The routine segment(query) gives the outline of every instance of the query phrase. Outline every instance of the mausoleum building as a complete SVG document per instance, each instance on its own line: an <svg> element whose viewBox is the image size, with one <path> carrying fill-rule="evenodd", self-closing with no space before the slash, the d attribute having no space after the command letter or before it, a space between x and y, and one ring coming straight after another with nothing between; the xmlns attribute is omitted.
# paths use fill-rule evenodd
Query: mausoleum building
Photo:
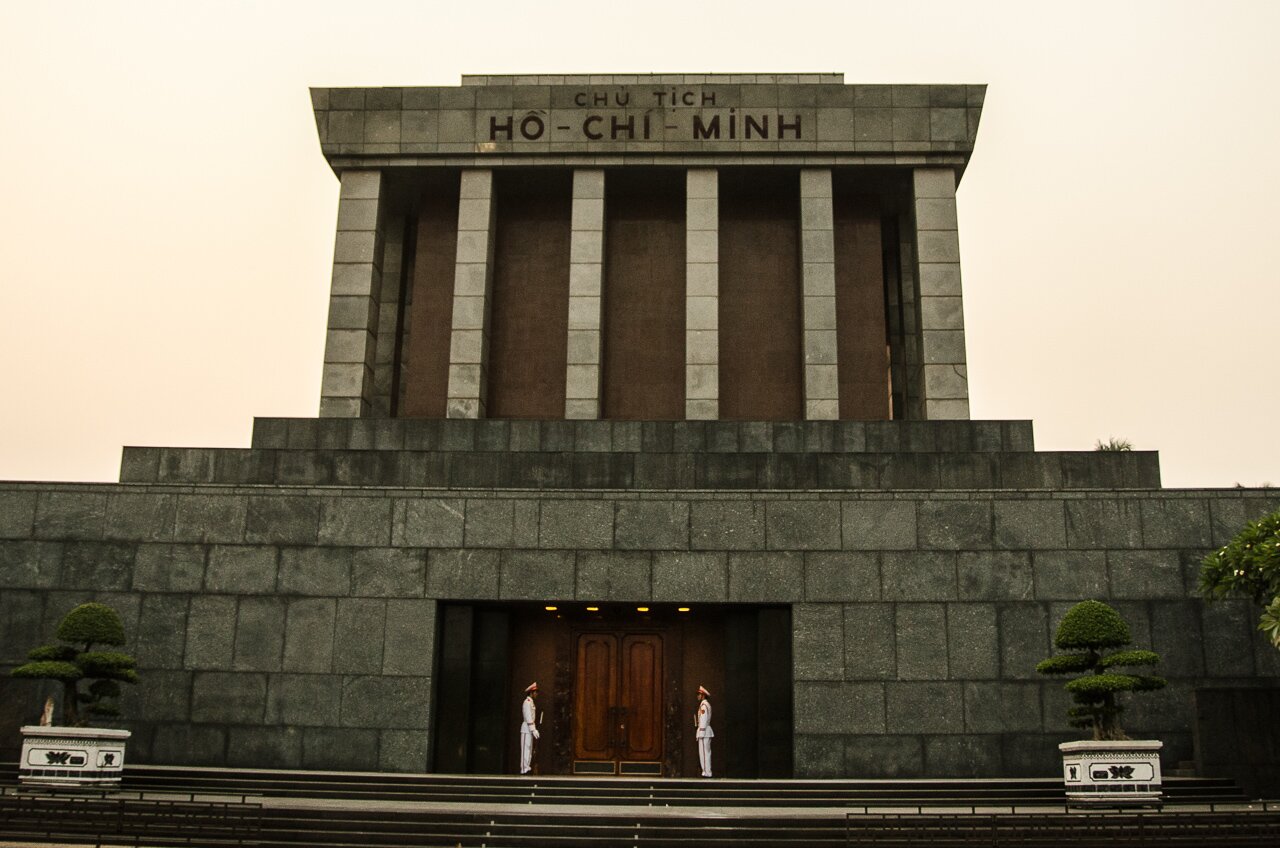
<svg viewBox="0 0 1280 848"><path fill-rule="evenodd" d="M76 603L97 598L121 610L144 682L126 703L134 762L514 774L524 687L539 682L539 774L694 776L699 768L692 723L700 684L713 693L717 771L728 776L867 777L1054 775L1067 728L1062 683L1035 675L1063 612L1080 599L1102 598L1123 611L1139 643L1163 654L1168 694L1133 704L1129 730L1162 739L1169 764L1195 758L1196 692L1217 687L1275 687L1280 657L1255 631L1248 605L1204 602L1194 593L1199 559L1280 501L1272 490L1164 490L1155 452L1036 452L1030 422L970 419L956 193L977 137L984 85L848 85L839 74L464 77L461 86L312 90L320 149L341 186L318 418L257 418L248 449L125 448L119 484L0 483L0 661L10 668ZM39 714L39 687L7 681L0 711L9 730Z"/></svg>

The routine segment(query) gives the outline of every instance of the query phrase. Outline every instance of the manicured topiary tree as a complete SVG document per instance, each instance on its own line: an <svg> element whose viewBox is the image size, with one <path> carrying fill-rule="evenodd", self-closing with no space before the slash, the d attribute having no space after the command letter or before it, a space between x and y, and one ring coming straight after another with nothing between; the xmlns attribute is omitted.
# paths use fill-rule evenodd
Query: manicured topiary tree
<svg viewBox="0 0 1280 848"><path fill-rule="evenodd" d="M1155 652L1144 650L1116 650L1132 642L1128 625L1114 608L1097 600L1087 600L1073 606L1060 623L1055 639L1056 647L1073 652L1051 657L1039 663L1035 669L1042 674L1081 674L1065 685L1076 705L1068 710L1071 726L1091 729L1095 740L1127 740L1120 723L1121 706L1116 702L1119 693L1150 691L1165 687L1164 678L1123 672L1118 669L1154 665L1161 660Z"/></svg>
<svg viewBox="0 0 1280 848"><path fill-rule="evenodd" d="M1258 629L1265 631L1275 647L1280 648L1280 509L1247 524L1225 547L1203 558L1200 574L1200 592L1210 598L1239 597L1246 598L1264 608Z"/></svg>
<svg viewBox="0 0 1280 848"><path fill-rule="evenodd" d="M28 662L12 670L13 677L32 679L47 679L61 682L64 688L60 723L64 726L83 726L92 717L110 717L120 715L114 701L121 693L119 682L134 684L138 681L135 658L122 652L96 649L97 646L119 646L125 643L123 627L119 615L111 607L98 603L85 603L74 608L60 622L55 635L62 643L37 647L28 653ZM87 684L87 689L81 690L81 683Z"/></svg>

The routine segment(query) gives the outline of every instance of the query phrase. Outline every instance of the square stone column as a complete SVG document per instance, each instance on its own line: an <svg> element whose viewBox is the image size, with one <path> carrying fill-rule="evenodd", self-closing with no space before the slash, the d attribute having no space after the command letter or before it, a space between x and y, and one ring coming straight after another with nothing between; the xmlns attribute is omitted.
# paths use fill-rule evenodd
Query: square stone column
<svg viewBox="0 0 1280 848"><path fill-rule="evenodd" d="M903 419L907 417L908 399L905 350L905 302L902 285L902 250L900 231L894 222L885 221L882 225L887 225L889 229L886 240L891 239L894 249L886 251L886 295L887 333L890 357L891 414L894 419Z"/></svg>
<svg viewBox="0 0 1280 848"><path fill-rule="evenodd" d="M446 415L450 418L481 418L486 416L487 375L493 267L495 206L492 171L487 168L462 171L460 183L457 243L451 330Z"/></svg>
<svg viewBox="0 0 1280 848"><path fill-rule="evenodd" d="M923 392L923 371L919 324L918 293L917 287L916 238L914 228L914 213L908 209L899 219L897 253L899 269L898 290L900 301L902 371L900 385L905 408L899 417L912 420L925 420Z"/></svg>
<svg viewBox="0 0 1280 848"><path fill-rule="evenodd" d="M801 231L805 419L833 419L839 418L833 205L832 177L830 169L802 169L800 175Z"/></svg>
<svg viewBox="0 0 1280 848"><path fill-rule="evenodd" d="M374 371L379 301L382 286L381 201L383 174L379 171L348 170L341 173L340 193L319 414L323 417L358 417L370 415L374 391Z"/></svg>
<svg viewBox="0 0 1280 848"><path fill-rule="evenodd" d="M403 276L405 221L403 216L384 213L382 230L381 279L375 345L375 361L373 375L373 394L371 402L371 416L376 417L391 417L398 390L394 385L396 366L397 334L401 328L401 284Z"/></svg>
<svg viewBox="0 0 1280 848"><path fill-rule="evenodd" d="M601 376L601 346L605 177L603 169L576 169L573 176L567 347L565 419L595 419L600 417Z"/></svg>
<svg viewBox="0 0 1280 848"><path fill-rule="evenodd" d="M715 169L688 169L686 180L686 419L719 419L718 290L718 174Z"/></svg>
<svg viewBox="0 0 1280 848"><path fill-rule="evenodd" d="M923 384L924 414L927 419L969 419L969 408L955 192L955 172L949 168L916 168L913 173L918 299L924 379Z"/></svg>

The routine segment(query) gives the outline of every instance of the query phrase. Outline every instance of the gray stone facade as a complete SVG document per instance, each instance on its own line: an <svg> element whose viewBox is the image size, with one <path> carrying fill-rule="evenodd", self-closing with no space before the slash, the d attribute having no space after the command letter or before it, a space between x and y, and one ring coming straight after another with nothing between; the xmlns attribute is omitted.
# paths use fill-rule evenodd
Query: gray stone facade
<svg viewBox="0 0 1280 848"><path fill-rule="evenodd" d="M618 140L629 154L839 153L848 155L906 157L901 164L920 161L921 154L948 154L960 162L972 150L985 95L985 85L845 85L842 75L794 75L783 83L778 75L710 75L573 76L536 78L466 78L462 86L420 88L312 89L312 102L322 150L334 163L345 163L348 157L470 157L480 154L501 164L504 154L541 154L564 165L562 154L622 154ZM749 134L743 121L730 136L729 112L775 117L770 129ZM646 139L642 116L656 108L672 120L651 121ZM702 130L715 135L694 135L691 116L696 111L703 115ZM537 116L543 123L520 126L527 116ZM776 123L779 110L785 115L785 128ZM604 120L583 125L594 114ZM609 119L619 120L616 133Z"/></svg>
<svg viewBox="0 0 1280 848"><path fill-rule="evenodd" d="M1056 743L1071 738L1062 683L1035 675L1063 612L1082 598L1106 599L1129 619L1137 645L1161 652L1169 691L1133 700L1128 730L1163 740L1168 764L1191 758L1195 689L1280 684L1280 655L1256 633L1248 604L1203 602L1194 592L1200 558L1280 502L1275 490L1163 490L1155 452L1036 452L1029 421L970 421L954 190L975 142L984 86L846 86L839 74L465 77L461 87L313 90L321 148L342 182L319 419L257 419L248 449L125 447L119 484L0 483L0 672L17 665L75 604L96 599L119 609L144 682L124 700L133 762L418 772L432 769L444 623L464 603L713 605L724 616L765 606L790 610L792 749L796 777L1053 776L1059 769ZM684 169L684 232L683 421L601 421L609 168L660 165ZM719 421L725 390L722 326L721 201L747 166L786 166L797 176L802 421ZM568 250L564 420L487 419L499 170L512 165L573 168ZM424 168L457 168L456 250L443 258L448 301L446 419L397 419L413 244L410 234ZM839 421L839 200L866 190L883 203L873 218L884 267L885 355L894 421ZM46 689L0 677L0 741L38 714Z"/></svg>
<svg viewBox="0 0 1280 848"><path fill-rule="evenodd" d="M967 419L969 415L955 192L975 142L985 94L983 85L846 85L841 74L678 74L670 75L597 75L469 76L461 86L311 90L320 149L343 182L321 409L321 416L395 417L389 387L395 381L403 225L415 212L401 200L421 168L462 169L447 405L449 418L485 418L494 240L493 170L514 167L572 167L574 176L564 418L600 418L601 351L609 346L600 326L608 167L674 167L687 169L685 417L691 420L719 419L718 170L748 166L801 170L803 418L839 418L836 295L832 207L832 172L853 170L877 180L890 172L910 177L905 198L884 201L886 220L894 220L902 238L893 261L895 277L886 288L897 419Z"/></svg>
<svg viewBox="0 0 1280 848"><path fill-rule="evenodd" d="M386 457L395 468L407 443L430 442L462 467L512 461L511 449L586 462L618 452L635 457L755 457L782 446L792 456L832 455L871 463L885 446L911 456L1017 456L1031 446L1026 422L921 422L847 426L842 435L861 448L847 453L829 442L842 425L675 422L601 428L601 422L368 421L260 419L251 451L160 451L154 464L136 462L144 449L129 450L126 477L144 465L157 471L148 481L106 485L6 484L0 488L0 612L4 664L15 664L73 604L96 598L120 608L146 681L126 703L137 762L407 770L429 770L437 604L453 600L626 601L788 605L792 608L796 776L917 776L1053 774L1056 742L1070 738L1061 683L1036 677L1034 663L1050 653L1053 628L1069 605L1085 597L1105 598L1126 614L1138 643L1162 652L1170 690L1133 701L1130 730L1164 739L1169 761L1191 758L1191 692L1198 687L1260 683L1280 677L1280 656L1253 632L1253 610L1237 603L1204 604L1194 593L1199 559L1253 518L1280 505L1271 490L1169 490L1136 486L902 487L765 488L548 485L544 487L388 486L210 480L219 469L273 467L272 475L298 475L320 455ZM38 686L9 682L6 716L26 719L38 709ZM1059 467L1106 469L1121 454L1060 454Z"/></svg>

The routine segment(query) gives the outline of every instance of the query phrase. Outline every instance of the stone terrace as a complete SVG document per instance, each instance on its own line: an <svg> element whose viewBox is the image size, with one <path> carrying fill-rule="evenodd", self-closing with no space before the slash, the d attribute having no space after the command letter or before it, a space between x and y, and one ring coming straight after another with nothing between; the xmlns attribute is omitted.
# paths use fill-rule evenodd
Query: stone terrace
<svg viewBox="0 0 1280 848"><path fill-rule="evenodd" d="M137 482L97 485L3 484L0 494L0 663L14 664L72 604L95 597L119 607L147 678L128 704L139 762L428 771L435 618L439 602L576 600L784 604L792 606L796 776L1007 776L1054 774L1054 744L1075 734L1064 725L1061 682L1037 679L1033 664L1050 652L1053 626L1070 604L1084 597L1108 598L1131 621L1136 642L1162 652L1170 691L1134 704L1128 727L1163 738L1170 763L1192 757L1192 689L1209 685L1254 685L1280 676L1280 657L1254 633L1254 610L1242 603L1203 604L1194 594L1199 559L1253 518L1280 505L1274 491L1136 488L796 489L397 487L214 482L216 458L153 467L185 482ZM802 455L809 445L855 461L824 434L920 457L958 447L978 458L1029 453L1031 432L1025 424L931 422L921 425L637 425L262 420L250 453L311 456L345 451L394 457L410 443L475 458L520 444L536 455L645 455L645 448L677 448L676 436L731 449L723 456ZM9 690L5 703L12 722L38 708L36 687ZM1092 452L1075 455L1104 469L1115 458Z"/></svg>
<svg viewBox="0 0 1280 848"><path fill-rule="evenodd" d="M661 422L354 419L258 419L251 449L125 448L121 482L261 484L481 488L648 489L866 489L903 490L1152 488L1161 485L1156 452L1034 452L1030 422L921 421L917 422Z"/></svg>

